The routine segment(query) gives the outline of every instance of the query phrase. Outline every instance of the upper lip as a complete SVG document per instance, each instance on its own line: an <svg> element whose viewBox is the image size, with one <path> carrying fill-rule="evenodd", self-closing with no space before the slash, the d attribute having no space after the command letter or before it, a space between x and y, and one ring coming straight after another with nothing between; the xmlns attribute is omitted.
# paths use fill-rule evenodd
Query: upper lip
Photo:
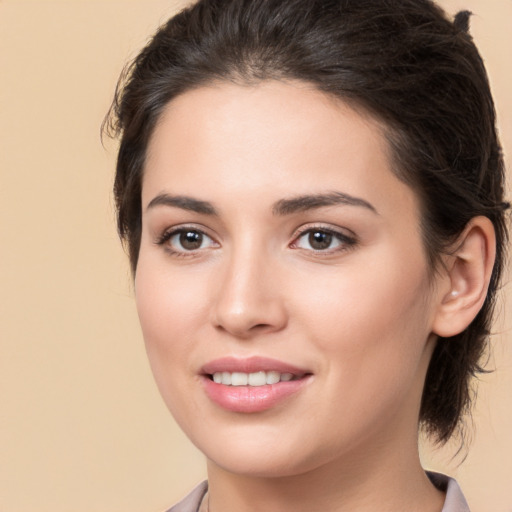
<svg viewBox="0 0 512 512"><path fill-rule="evenodd" d="M299 376L311 373L304 369L276 359L256 356L246 358L226 357L213 360L205 364L201 369L201 374L211 375L218 372L230 372L253 373L261 371L276 371L282 373L290 373Z"/></svg>

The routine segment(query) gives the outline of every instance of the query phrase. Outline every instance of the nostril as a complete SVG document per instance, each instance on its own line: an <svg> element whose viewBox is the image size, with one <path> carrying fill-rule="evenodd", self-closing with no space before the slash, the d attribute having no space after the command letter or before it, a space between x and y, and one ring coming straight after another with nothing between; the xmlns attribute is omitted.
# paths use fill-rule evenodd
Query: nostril
<svg viewBox="0 0 512 512"><path fill-rule="evenodd" d="M252 329L257 330L261 330L270 327L270 325L268 324L261 323L253 326Z"/></svg>

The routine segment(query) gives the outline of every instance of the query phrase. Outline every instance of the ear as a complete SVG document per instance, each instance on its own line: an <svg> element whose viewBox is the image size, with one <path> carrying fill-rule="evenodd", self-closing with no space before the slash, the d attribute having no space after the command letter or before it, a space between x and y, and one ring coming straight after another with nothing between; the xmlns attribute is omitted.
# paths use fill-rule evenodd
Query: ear
<svg viewBox="0 0 512 512"><path fill-rule="evenodd" d="M454 246L455 250L445 260L446 270L442 279L443 285L439 287L440 294L433 325L433 332L442 337L449 337L460 333L471 323L481 308L486 297L494 263L496 249L495 232L491 221L487 217L479 216L472 219L468 224Z"/></svg>

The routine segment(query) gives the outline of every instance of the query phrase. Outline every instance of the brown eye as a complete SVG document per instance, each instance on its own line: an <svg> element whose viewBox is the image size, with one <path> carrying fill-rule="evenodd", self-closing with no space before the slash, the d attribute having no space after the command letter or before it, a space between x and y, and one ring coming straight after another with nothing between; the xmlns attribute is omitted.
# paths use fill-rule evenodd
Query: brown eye
<svg viewBox="0 0 512 512"><path fill-rule="evenodd" d="M191 251L201 248L203 241L203 234L199 232L195 231L184 231L179 234L179 243L183 249Z"/></svg>
<svg viewBox="0 0 512 512"><path fill-rule="evenodd" d="M323 250L327 249L331 246L333 235L329 233L320 231L313 231L309 233L308 238L309 245L315 250Z"/></svg>
<svg viewBox="0 0 512 512"><path fill-rule="evenodd" d="M328 229L313 228L303 231L296 239L293 244L293 247L307 250L315 252L323 252L328 253L346 250L347 249L356 245L357 241L355 237L349 236L343 233Z"/></svg>
<svg viewBox="0 0 512 512"><path fill-rule="evenodd" d="M175 254L180 254L184 255L188 253L193 253L200 250L218 247L218 244L210 237L200 230L191 228L183 227L185 228L178 228L165 233L157 240L157 244L164 246L170 251Z"/></svg>

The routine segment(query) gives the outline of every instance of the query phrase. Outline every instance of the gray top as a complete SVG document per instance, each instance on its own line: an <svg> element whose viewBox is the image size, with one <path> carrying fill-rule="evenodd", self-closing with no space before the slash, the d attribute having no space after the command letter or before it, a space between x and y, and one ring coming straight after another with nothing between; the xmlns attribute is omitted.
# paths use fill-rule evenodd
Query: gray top
<svg viewBox="0 0 512 512"><path fill-rule="evenodd" d="M455 480L444 475L437 473L427 472L427 474L435 486L446 493L446 497L442 512L471 512L465 499L459 486ZM195 488L190 494L177 504L166 512L200 512L200 505L208 489L208 485L205 480Z"/></svg>
<svg viewBox="0 0 512 512"><path fill-rule="evenodd" d="M178 503L172 507L166 512L199 512L199 508L204 497L208 489L208 485L207 481L203 481L196 487L182 500Z"/></svg>

